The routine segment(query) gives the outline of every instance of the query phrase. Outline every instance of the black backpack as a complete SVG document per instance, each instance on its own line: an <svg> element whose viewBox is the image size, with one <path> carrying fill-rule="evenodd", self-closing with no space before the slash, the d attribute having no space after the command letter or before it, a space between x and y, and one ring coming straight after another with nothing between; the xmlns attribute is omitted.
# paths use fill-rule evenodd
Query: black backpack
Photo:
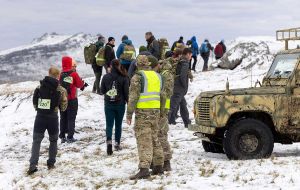
<svg viewBox="0 0 300 190"><path fill-rule="evenodd" d="M71 92L70 85L73 84L73 78L74 77L70 76L73 71L68 71L70 72L64 72L61 74L60 81L60 85L67 90L67 93L70 94Z"/></svg>
<svg viewBox="0 0 300 190"><path fill-rule="evenodd" d="M41 83L41 86L35 90L33 98L33 104L36 105L36 110L40 113L46 114L50 114L54 112L55 108L59 106L59 102L60 96L61 95L59 91L57 91L57 87L55 88L51 88Z"/></svg>
<svg viewBox="0 0 300 190"><path fill-rule="evenodd" d="M121 86L118 80L119 77L117 76L118 77L113 76L112 80L110 82L109 89L105 94L105 100L112 103L116 103L120 101L121 99L120 93L121 87Z"/></svg>

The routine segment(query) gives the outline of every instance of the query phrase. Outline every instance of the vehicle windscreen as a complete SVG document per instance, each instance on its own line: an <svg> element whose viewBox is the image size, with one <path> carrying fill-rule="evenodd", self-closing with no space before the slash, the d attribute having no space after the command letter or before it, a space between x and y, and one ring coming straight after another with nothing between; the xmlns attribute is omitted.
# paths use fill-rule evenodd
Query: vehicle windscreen
<svg viewBox="0 0 300 190"><path fill-rule="evenodd" d="M274 60L272 65L267 75L268 78L289 78L293 72L296 65L300 57L300 53L297 53L293 54L285 54L277 55Z"/></svg>

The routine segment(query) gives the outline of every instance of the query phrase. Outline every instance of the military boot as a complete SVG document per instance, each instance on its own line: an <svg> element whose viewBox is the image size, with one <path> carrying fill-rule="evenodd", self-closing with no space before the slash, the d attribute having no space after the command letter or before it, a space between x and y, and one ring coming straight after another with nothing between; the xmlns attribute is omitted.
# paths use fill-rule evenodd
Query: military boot
<svg viewBox="0 0 300 190"><path fill-rule="evenodd" d="M170 161L164 161L164 163L163 170L166 171L171 171L172 170L171 167Z"/></svg>
<svg viewBox="0 0 300 190"><path fill-rule="evenodd" d="M159 165L160 166L153 166L152 173L150 174L155 175L160 175L164 174L163 166Z"/></svg>
<svg viewBox="0 0 300 190"><path fill-rule="evenodd" d="M130 178L128 179L132 180L141 179L145 179L149 177L150 177L150 173L148 168L140 168L139 172L137 174L130 176Z"/></svg>

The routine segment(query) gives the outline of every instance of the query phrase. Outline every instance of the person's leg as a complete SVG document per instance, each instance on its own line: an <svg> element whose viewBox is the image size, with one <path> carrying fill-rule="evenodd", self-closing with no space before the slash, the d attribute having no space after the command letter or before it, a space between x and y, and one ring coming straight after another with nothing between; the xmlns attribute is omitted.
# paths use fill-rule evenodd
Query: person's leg
<svg viewBox="0 0 300 190"><path fill-rule="evenodd" d="M68 113L67 110L64 112L60 112L60 131L59 138L64 139L68 128L68 116L67 118Z"/></svg>
<svg viewBox="0 0 300 190"><path fill-rule="evenodd" d="M95 80L93 88L93 92L101 93L100 92L100 84L102 73L102 68L101 66L101 70L97 71L99 72L94 72L95 76Z"/></svg>
<svg viewBox="0 0 300 190"><path fill-rule="evenodd" d="M168 119L170 124L174 124L176 123L175 119L176 121L176 115L178 111L180 102L181 101L181 97L180 95L176 93L177 94L173 94L171 98L171 104L170 102L171 109L170 107L169 117Z"/></svg>
<svg viewBox="0 0 300 190"><path fill-rule="evenodd" d="M120 105L118 106L117 107L115 121L115 140L116 144L120 145L121 138L122 132L122 123L125 112L125 105Z"/></svg>
<svg viewBox="0 0 300 190"><path fill-rule="evenodd" d="M204 71L206 71L208 70L208 64L209 56L205 56L204 59L205 57L204 62L204 68L205 66Z"/></svg>
<svg viewBox="0 0 300 190"><path fill-rule="evenodd" d="M189 118L189 113L187 107L187 103L184 96L183 96L180 103L180 113L183 121L186 127L191 122Z"/></svg>
<svg viewBox="0 0 300 190"><path fill-rule="evenodd" d="M189 70L193 69L192 68L192 60L190 60L189 63Z"/></svg>
<svg viewBox="0 0 300 190"><path fill-rule="evenodd" d="M47 164L48 168L49 168L53 167L56 161L57 149L58 131L58 118L52 118L51 120L49 119L47 130L49 135L49 139L50 143L49 148L49 159L47 160Z"/></svg>
<svg viewBox="0 0 300 190"><path fill-rule="evenodd" d="M197 62L197 56L193 56L193 61L194 59L192 69L193 70L195 71L196 66Z"/></svg>
<svg viewBox="0 0 300 190"><path fill-rule="evenodd" d="M68 113L67 112L68 116L67 114L68 120L68 135L67 139L73 139L75 130L75 124L78 108L78 99L73 99L75 100L69 101L69 105L67 106L69 106L67 111Z"/></svg>
<svg viewBox="0 0 300 190"><path fill-rule="evenodd" d="M137 113L136 114L135 119L135 123L134 128L137 145L138 152L139 158L139 169L144 168L145 168L149 169L152 161L153 155L153 147L151 124L153 117L150 117L142 113L141 114Z"/></svg>
<svg viewBox="0 0 300 190"><path fill-rule="evenodd" d="M158 138L162 146L164 154L164 161L168 161L171 160L172 156L170 145L168 139L168 133L169 129L168 120L168 113L167 111L161 115L164 117L160 118L159 127Z"/></svg>
<svg viewBox="0 0 300 190"><path fill-rule="evenodd" d="M150 114L154 116L153 120L152 118L151 132L153 148L153 165L152 174L154 175L163 174L164 156L164 154L162 146L158 138L159 126L158 124L159 120L159 111L157 113L153 112L153 114Z"/></svg>
<svg viewBox="0 0 300 190"><path fill-rule="evenodd" d="M104 108L106 120L106 139L107 143L108 141L112 141L112 134L115 118L116 116L115 115L114 106L110 105L105 105L105 110Z"/></svg>

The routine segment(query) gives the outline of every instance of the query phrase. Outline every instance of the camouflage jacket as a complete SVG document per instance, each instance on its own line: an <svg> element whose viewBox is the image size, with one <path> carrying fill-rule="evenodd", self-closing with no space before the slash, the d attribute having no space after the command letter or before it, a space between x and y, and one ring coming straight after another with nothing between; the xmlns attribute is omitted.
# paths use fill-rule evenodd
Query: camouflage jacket
<svg viewBox="0 0 300 190"><path fill-rule="evenodd" d="M134 112L135 112L136 106L140 96L141 90L142 83L141 85L142 80L142 76L136 73L135 73L133 77L131 78L129 92L129 97L127 109L127 119L131 119Z"/></svg>
<svg viewBox="0 0 300 190"><path fill-rule="evenodd" d="M162 69L160 73L162 77L163 83L163 85L161 93L161 112L164 112L165 108L166 100L171 98L172 94L173 96L174 80L174 75L171 71L172 67L171 63L165 63L162 65Z"/></svg>

